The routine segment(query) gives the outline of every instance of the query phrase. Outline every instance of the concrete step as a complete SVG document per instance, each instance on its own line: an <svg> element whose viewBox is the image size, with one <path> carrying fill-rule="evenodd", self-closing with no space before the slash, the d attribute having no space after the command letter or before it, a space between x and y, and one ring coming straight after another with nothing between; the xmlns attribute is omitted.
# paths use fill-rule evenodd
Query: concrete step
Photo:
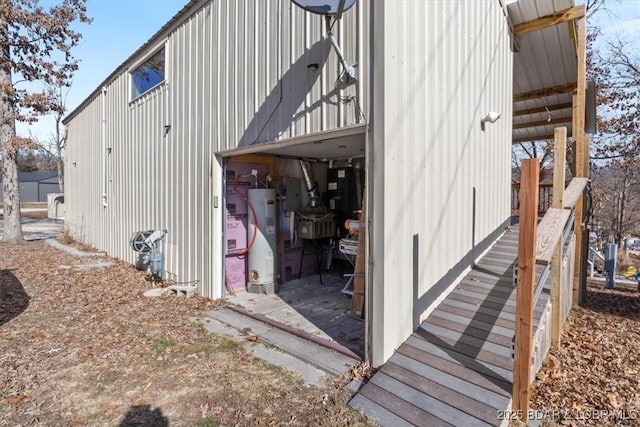
<svg viewBox="0 0 640 427"><path fill-rule="evenodd" d="M250 336L264 343L277 348L288 355L303 363L330 375L340 376L347 372L351 366L356 365L358 361L314 342L297 336L273 326L227 308L222 308L204 313L205 328L208 324L207 319L214 320L234 329L237 337L245 340Z"/></svg>

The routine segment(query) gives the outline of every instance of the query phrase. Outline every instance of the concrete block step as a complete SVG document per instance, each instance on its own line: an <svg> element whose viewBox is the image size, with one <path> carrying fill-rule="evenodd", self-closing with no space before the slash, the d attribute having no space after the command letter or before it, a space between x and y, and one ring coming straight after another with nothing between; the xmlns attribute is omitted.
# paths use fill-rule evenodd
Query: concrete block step
<svg viewBox="0 0 640 427"><path fill-rule="evenodd" d="M254 336L261 341L276 347L290 355L307 363L331 375L340 376L347 372L349 368L359 362L353 359L319 344L299 337L263 322L244 315L227 308L221 308L204 313L205 317L217 320L239 331L245 336Z"/></svg>

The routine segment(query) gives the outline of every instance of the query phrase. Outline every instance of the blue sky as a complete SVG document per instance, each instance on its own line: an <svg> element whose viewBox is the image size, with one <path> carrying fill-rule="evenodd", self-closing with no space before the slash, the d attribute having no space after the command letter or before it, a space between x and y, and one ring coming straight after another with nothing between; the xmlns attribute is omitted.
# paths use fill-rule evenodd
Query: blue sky
<svg viewBox="0 0 640 427"><path fill-rule="evenodd" d="M67 111L71 111L77 106L116 68L155 33L182 8L187 4L189 0L89 0L87 6L89 16L93 18L91 25L81 24L74 27L83 34L83 39L73 52L75 57L81 61L67 99ZM33 126L18 124L17 129L18 133L26 136L30 131L40 138L46 139L53 131L54 121L49 118L43 118ZM46 4L47 0L41 2Z"/></svg>

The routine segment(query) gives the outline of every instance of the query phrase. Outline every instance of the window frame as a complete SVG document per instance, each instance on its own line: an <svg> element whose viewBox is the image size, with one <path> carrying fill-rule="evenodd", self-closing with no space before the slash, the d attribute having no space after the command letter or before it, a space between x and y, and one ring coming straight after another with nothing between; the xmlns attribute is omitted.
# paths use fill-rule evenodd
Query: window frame
<svg viewBox="0 0 640 427"><path fill-rule="evenodd" d="M128 75L129 97L131 102L138 100L159 87L167 83L168 73L168 67L166 42L162 42L149 51L149 53L143 56L129 67L127 71ZM137 95L134 94L135 85L134 84L134 73L162 51L164 52L164 60L163 79L143 92Z"/></svg>

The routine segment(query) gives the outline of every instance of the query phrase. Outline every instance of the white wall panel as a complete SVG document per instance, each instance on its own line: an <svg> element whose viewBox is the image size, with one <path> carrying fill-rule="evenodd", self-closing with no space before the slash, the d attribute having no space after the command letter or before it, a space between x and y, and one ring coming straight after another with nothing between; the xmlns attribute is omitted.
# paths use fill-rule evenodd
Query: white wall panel
<svg viewBox="0 0 640 427"><path fill-rule="evenodd" d="M376 38L373 83L377 90L375 100L373 192L374 198L373 272L372 316L374 364L383 363L414 329L421 315L433 305L442 292L428 292L455 278L450 275L463 271L458 263L465 258L470 266L473 247L499 228L509 217L510 152L512 85L512 55L507 24L498 1L388 1L376 5L374 12L376 31L384 35ZM501 113L502 119L481 131L480 119L491 110ZM476 195L475 209L473 203L474 188Z"/></svg>
<svg viewBox="0 0 640 427"><path fill-rule="evenodd" d="M67 225L72 235L80 241L106 251L113 256L133 262L136 255L128 246L129 235L136 230L166 227L166 268L181 281L200 280L202 293L209 297L220 297L222 287L218 263L211 260L222 255L213 250L222 236L211 232L212 220L220 212L211 208L211 171L219 172L219 166L211 164L213 152L356 124L353 104L341 105L332 90L340 66L325 36L323 18L306 13L287 0L195 0L177 17L105 82L106 147L111 149L104 172L108 176L106 209L101 202L102 158L105 154L101 146L102 96L98 88L67 120L68 130L66 191ZM130 103L128 67L164 43L167 63L166 83ZM363 39L367 2L361 2L346 13L336 32L349 61L367 58ZM345 90L342 95L360 95L360 104L366 109L368 80L367 67L360 65L358 85ZM306 67L317 62L321 67L315 72ZM171 127L165 136L165 126Z"/></svg>

